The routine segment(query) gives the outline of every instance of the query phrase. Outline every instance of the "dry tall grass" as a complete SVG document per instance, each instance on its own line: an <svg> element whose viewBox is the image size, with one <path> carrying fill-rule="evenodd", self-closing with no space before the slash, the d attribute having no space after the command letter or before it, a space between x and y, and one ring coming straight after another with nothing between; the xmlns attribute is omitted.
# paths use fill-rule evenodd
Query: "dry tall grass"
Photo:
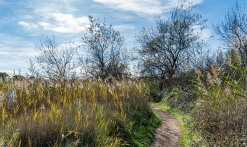
<svg viewBox="0 0 247 147"><path fill-rule="evenodd" d="M66 83L58 84L54 82L38 78L29 80L25 79L0 83L1 98L2 96L0 112L1 116L0 121L0 146L30 146L34 147L45 146L124 146L133 141L133 130L136 125L141 125L153 115L148 105L147 98L143 95L145 87L142 82L127 80L106 82L99 79L81 81L83 80L66 81Z"/></svg>
<svg viewBox="0 0 247 147"><path fill-rule="evenodd" d="M204 139L204 143L208 146L246 146L247 142L247 103L247 99L246 86L245 82L247 69L241 69L240 67L229 65L230 66L224 70L228 70L220 73L211 65L211 71L207 73L206 82L200 79L195 82L196 84L197 90L199 97L194 113L195 123L195 129L200 132Z"/></svg>

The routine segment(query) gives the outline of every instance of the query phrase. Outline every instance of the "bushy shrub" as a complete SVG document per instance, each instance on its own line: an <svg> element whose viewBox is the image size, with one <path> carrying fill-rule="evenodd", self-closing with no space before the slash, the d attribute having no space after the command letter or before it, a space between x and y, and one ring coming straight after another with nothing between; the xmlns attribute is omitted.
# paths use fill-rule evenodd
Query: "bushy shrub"
<svg viewBox="0 0 247 147"><path fill-rule="evenodd" d="M164 101L165 101L172 107L180 110L184 112L189 112L193 109L195 102L197 99L197 95L195 89L190 87L186 88L186 89L179 86L175 87L174 87L171 92L168 92L164 93Z"/></svg>
<svg viewBox="0 0 247 147"><path fill-rule="evenodd" d="M156 102L160 102L162 99L162 93L157 91L151 91L150 90L149 95L151 99L151 101Z"/></svg>
<svg viewBox="0 0 247 147"><path fill-rule="evenodd" d="M247 104L246 100L247 97L245 81L246 79L246 69L242 69L238 67L230 65L231 71L233 72L225 74L217 72L213 66L211 66L211 71L207 75L206 80L206 84L199 80L195 82L196 84L197 90L199 97L193 115L195 119L195 130L201 133L207 146L246 146L247 141L246 137L247 133ZM236 78L236 75L241 78Z"/></svg>

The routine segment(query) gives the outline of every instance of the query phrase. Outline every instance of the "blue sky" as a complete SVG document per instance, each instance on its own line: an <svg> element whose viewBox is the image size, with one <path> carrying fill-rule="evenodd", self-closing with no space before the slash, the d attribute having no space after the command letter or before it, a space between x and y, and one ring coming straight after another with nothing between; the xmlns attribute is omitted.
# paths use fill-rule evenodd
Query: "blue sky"
<svg viewBox="0 0 247 147"><path fill-rule="evenodd" d="M23 73L28 72L28 63L29 59L33 59L37 53L34 49L35 45L41 41L47 39L45 37L55 35L57 43L61 44L71 42L80 42L82 37L85 32L85 28L88 23L88 15L92 15L95 19L99 19L101 23L105 20L106 24L112 24L115 29L120 31L121 35L125 37L127 46L130 50L137 45L134 36L141 28L155 25L155 21L158 17L167 18L169 17L169 12L184 0L1 0L0 1L0 72L5 72L12 74L14 70L18 71L20 69ZM196 5L195 11L201 14L205 20L207 18L207 26L203 33L202 38L210 42L212 41L214 47L219 46L213 37L213 39L209 39L213 34L212 23L216 23L224 18L224 16L228 9L235 1L231 0L185 0L187 2L191 2ZM244 6L246 0L236 0L239 4Z"/></svg>

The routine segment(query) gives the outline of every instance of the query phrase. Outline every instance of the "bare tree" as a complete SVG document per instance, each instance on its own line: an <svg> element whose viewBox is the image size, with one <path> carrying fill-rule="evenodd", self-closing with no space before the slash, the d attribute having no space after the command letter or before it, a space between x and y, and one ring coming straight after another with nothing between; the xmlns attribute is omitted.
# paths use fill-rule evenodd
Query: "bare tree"
<svg viewBox="0 0 247 147"><path fill-rule="evenodd" d="M191 67L195 67L199 68L202 73L206 70L207 64L211 62L210 49L208 47L210 46L206 43L202 42L196 46L198 47L192 48L190 53L192 53L189 56L189 65L193 66Z"/></svg>
<svg viewBox="0 0 247 147"><path fill-rule="evenodd" d="M82 62L85 68L84 68L89 75L95 77L105 78L109 76L114 76L112 77L118 78L125 73L126 73L127 67L127 58L126 54L127 50L124 41L125 41L124 37L121 36L119 32L114 30L110 24L109 28L105 23L101 24L97 22L96 21L92 16L89 16L89 21L90 23L88 28L86 28L87 32L82 39L84 50L85 56Z"/></svg>
<svg viewBox="0 0 247 147"><path fill-rule="evenodd" d="M237 49L240 54L241 60L241 66L243 67L247 67L247 13L245 9L243 7L242 9L237 2L232 6L231 6L225 16L225 19L219 23L215 25L214 26L215 33L220 37L226 47L231 50L233 49Z"/></svg>
<svg viewBox="0 0 247 147"><path fill-rule="evenodd" d="M51 39L47 37L48 38L44 41L37 45L35 49L40 53L36 58L36 62L38 66L38 72L46 78L56 80L59 82L64 82L65 79L68 79L72 77L75 73L78 66L78 62L76 58L77 52L77 48L79 47L74 47L74 45L72 44L68 44L61 47L58 47L57 43L55 41L55 36Z"/></svg>
<svg viewBox="0 0 247 147"><path fill-rule="evenodd" d="M204 19L203 21L201 15L192 12L193 8L185 8L182 6L174 9L171 13L171 18L167 20L162 20L160 19L156 21L156 28L144 28L136 37L141 46L142 47L138 50L140 55L141 60L140 64L142 69L141 73L150 75L156 77L160 79L160 89L162 89L166 81L168 85L172 85L172 79L174 74L180 70L183 63L189 59L190 52L193 47L197 44L200 37L201 31L204 28L203 25L205 21ZM195 29L197 26L198 30Z"/></svg>
<svg viewBox="0 0 247 147"><path fill-rule="evenodd" d="M220 50L217 52L216 61L217 66L223 66L226 62L225 54Z"/></svg>
<svg viewBox="0 0 247 147"><path fill-rule="evenodd" d="M208 71L209 71L210 65L217 66L215 67L220 67L224 65L226 63L225 54L220 50L212 50L208 43L201 42L197 47L193 48L192 48L189 60L189 64L193 67L197 67L202 73L203 74Z"/></svg>

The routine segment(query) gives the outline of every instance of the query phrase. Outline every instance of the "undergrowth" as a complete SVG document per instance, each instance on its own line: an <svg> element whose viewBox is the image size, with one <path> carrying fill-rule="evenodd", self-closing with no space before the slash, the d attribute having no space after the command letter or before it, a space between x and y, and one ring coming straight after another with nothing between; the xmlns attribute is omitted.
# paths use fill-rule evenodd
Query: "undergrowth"
<svg viewBox="0 0 247 147"><path fill-rule="evenodd" d="M195 119L195 130L200 132L203 137L204 141L203 142L207 144L207 146L247 146L247 107L246 78L246 74L247 70L240 67L229 64L227 68L226 68L220 72L218 71L212 66L210 72L208 72L206 77L201 76L203 75L198 74L198 80L194 82L197 89L199 98L196 104L195 109L193 116Z"/></svg>
<svg viewBox="0 0 247 147"><path fill-rule="evenodd" d="M0 83L0 105L1 103L0 112L0 146L28 146L32 147L51 146L141 146L146 146L152 141L155 128L159 125L160 121L153 113L149 107L147 98L144 95L145 85L140 81L135 81L127 80L106 82L100 79L86 80L80 80L80 79L64 81L63 83L59 83L39 78L15 80Z"/></svg>
<svg viewBox="0 0 247 147"><path fill-rule="evenodd" d="M210 70L203 75L198 69L196 69L197 79L193 81L194 87L174 87L169 91L164 91L162 101L154 105L156 105L173 114L178 119L180 127L183 131L183 135L180 139L180 146L226 146L233 147L238 146L242 147L247 145L247 98L246 87L247 89L247 83L246 79L247 75L247 68L231 64L216 69L214 66L210 65Z"/></svg>

